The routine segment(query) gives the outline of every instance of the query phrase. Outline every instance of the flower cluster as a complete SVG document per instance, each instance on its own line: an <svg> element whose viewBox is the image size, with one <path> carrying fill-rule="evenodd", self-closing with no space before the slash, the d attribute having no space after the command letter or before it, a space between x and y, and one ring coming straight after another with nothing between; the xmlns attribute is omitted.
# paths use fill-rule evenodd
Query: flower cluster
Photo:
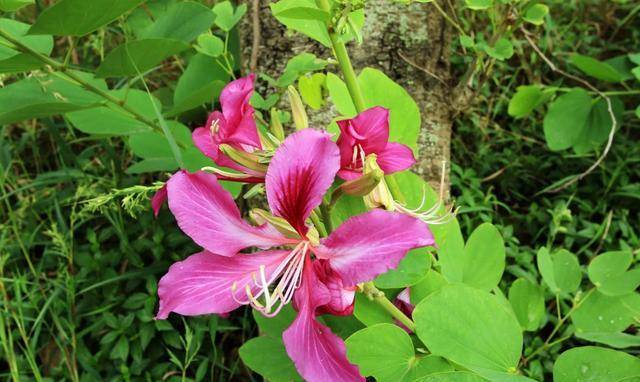
<svg viewBox="0 0 640 382"><path fill-rule="evenodd" d="M253 117L254 111L248 102L253 90L253 75L230 83L221 94L222 112L212 112L206 126L194 130L193 139L197 146L219 166L233 169L233 173L180 171L172 176L152 201L156 214L165 198L181 230L202 247L202 251L172 265L159 284L160 305L157 318L165 319L171 311L182 315L225 314L247 304L267 316L274 316L291 301L298 315L283 335L284 344L299 373L308 381L364 381L357 368L347 360L344 342L316 318L321 314L347 315L352 313L356 286L396 266L409 250L435 244L427 223L409 214L376 208L348 219L322 239L309 221L337 177L352 181L366 175L368 158L376 158L380 169L386 173L404 170L416 162L407 146L388 142L388 111L379 107L370 109L350 120L338 121L341 133L336 143L328 133L309 128L292 133L272 152L266 155ZM253 225L243 219L231 195L218 183L221 179L264 183L270 212L263 212L262 225ZM237 156L257 161L243 164Z"/></svg>

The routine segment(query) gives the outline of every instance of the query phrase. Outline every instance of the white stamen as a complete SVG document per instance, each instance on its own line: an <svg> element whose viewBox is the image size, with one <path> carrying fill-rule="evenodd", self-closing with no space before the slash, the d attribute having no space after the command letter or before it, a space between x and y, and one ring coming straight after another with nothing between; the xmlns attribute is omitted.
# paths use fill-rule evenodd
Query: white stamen
<svg viewBox="0 0 640 382"><path fill-rule="evenodd" d="M212 135L216 135L218 131L219 127L219 121L220 120L217 119L213 120L210 129Z"/></svg>

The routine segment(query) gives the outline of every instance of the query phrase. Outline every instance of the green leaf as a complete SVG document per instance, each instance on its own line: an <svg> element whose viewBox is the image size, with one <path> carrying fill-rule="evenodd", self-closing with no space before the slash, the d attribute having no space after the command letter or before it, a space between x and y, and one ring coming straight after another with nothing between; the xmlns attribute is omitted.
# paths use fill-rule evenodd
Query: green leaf
<svg viewBox="0 0 640 382"><path fill-rule="evenodd" d="M263 376L266 379L273 382L279 382L302 381L302 379L298 374L293 363L286 353L282 340L273 338L268 336L262 336L250 340L246 342L240 347L239 352L241 359L249 368Z"/></svg>
<svg viewBox="0 0 640 382"><path fill-rule="evenodd" d="M224 51L224 42L218 37L214 35L206 34L201 34L197 39L197 43L196 50L203 54L214 58L220 56Z"/></svg>
<svg viewBox="0 0 640 382"><path fill-rule="evenodd" d="M190 60L186 69L178 80L174 94L172 109L165 114L168 116L173 116L207 103L211 103L215 101L226 84L229 79L229 76L220 64L210 57L203 54L196 54Z"/></svg>
<svg viewBox="0 0 640 382"><path fill-rule="evenodd" d="M562 95L552 102L544 119L543 126L546 141L550 149L554 151L564 150L574 145L578 140L585 124L587 123L592 106L593 100L586 91L580 88L576 88L567 93Z"/></svg>
<svg viewBox="0 0 640 382"><path fill-rule="evenodd" d="M125 336L121 336L112 349L110 353L110 359L117 359L126 360L128 356L129 352L129 341Z"/></svg>
<svg viewBox="0 0 640 382"><path fill-rule="evenodd" d="M515 118L523 118L529 115L533 111L548 100L552 96L553 92L551 91L544 91L539 85L529 85L525 86L519 86L516 92L510 101L508 107L508 114Z"/></svg>
<svg viewBox="0 0 640 382"><path fill-rule="evenodd" d="M498 60L503 61L508 59L514 54L513 45L510 40L504 38L500 38L493 47L489 46L485 46L484 51L490 56Z"/></svg>
<svg viewBox="0 0 640 382"><path fill-rule="evenodd" d="M396 269L392 269L385 273L380 275L374 280L377 287L386 289L395 288L404 288L415 284L419 282L425 277L431 266L431 256L426 248L420 248L409 251L405 257L401 261Z"/></svg>
<svg viewBox="0 0 640 382"><path fill-rule="evenodd" d="M355 300L354 311L353 313L356 318L366 326L370 326L382 323L393 323L394 321L391 315L377 303L368 299L368 297L361 293L356 293Z"/></svg>
<svg viewBox="0 0 640 382"><path fill-rule="evenodd" d="M214 14L216 15L215 22L218 27L227 32L231 30L238 23L242 17L246 12L247 8L246 4L242 4L234 10L232 4L228 1L224 1L220 3L217 3L213 9Z"/></svg>
<svg viewBox="0 0 640 382"><path fill-rule="evenodd" d="M538 329L543 322L545 315L545 307L543 294L539 286L523 278L518 278L511 286L508 293L508 299L521 326L526 331L534 331Z"/></svg>
<svg viewBox="0 0 640 382"><path fill-rule="evenodd" d="M523 17L524 20L530 23L538 26L543 24L545 16L549 13L549 8L547 5L538 3L533 5L527 9Z"/></svg>
<svg viewBox="0 0 640 382"><path fill-rule="evenodd" d="M358 366L361 373L366 376L374 376L378 382L411 382L423 376L437 372L452 371L453 367L440 357L434 356L416 356L411 339L406 331L393 324L379 324L361 330L350 336L345 342L347 349L347 356L350 361Z"/></svg>
<svg viewBox="0 0 640 382"><path fill-rule="evenodd" d="M573 54L570 58L570 62L585 74L600 80L610 82L621 82L623 79L623 75L610 65L606 63L587 56L585 56L578 54Z"/></svg>
<svg viewBox="0 0 640 382"><path fill-rule="evenodd" d="M640 347L640 335L633 335L625 333L594 332L577 332L576 337L590 341L605 344L612 347L619 348Z"/></svg>
<svg viewBox="0 0 640 382"><path fill-rule="evenodd" d="M0 89L0 125L7 124L24 120L62 114L66 112L92 107L104 102L102 98L72 83L53 76L38 77L34 76L11 84ZM107 86L103 83L97 86Z"/></svg>
<svg viewBox="0 0 640 382"><path fill-rule="evenodd" d="M121 109L113 105L106 105L100 107L77 111L65 114L70 122L79 130L89 134L110 135L125 135L150 131L151 127L135 118ZM119 90L111 93L120 99L124 99L126 104L147 118L155 120L155 112L147 93L136 89L131 89L127 90ZM154 102L160 107L160 102L156 99Z"/></svg>
<svg viewBox="0 0 640 382"><path fill-rule="evenodd" d="M201 4L189 1L185 1L174 4L164 13L150 26L144 31L140 37L142 39L166 39L179 40L188 43L192 41L202 33L209 30L213 24L216 16L210 9Z"/></svg>
<svg viewBox="0 0 640 382"><path fill-rule="evenodd" d="M466 35L460 35L460 44L466 48L473 48L475 45L474 38Z"/></svg>
<svg viewBox="0 0 640 382"><path fill-rule="evenodd" d="M291 7L293 8L288 8L278 13L277 16L281 18L286 18L304 20L315 20L319 21L326 22L330 20L330 14L316 7Z"/></svg>
<svg viewBox="0 0 640 382"><path fill-rule="evenodd" d="M270 318L263 315L256 310L252 310L254 319L258 325L261 332L266 334L274 338L281 338L283 331L287 329L291 325L297 314L296 312L290 304L288 304L274 317Z"/></svg>
<svg viewBox="0 0 640 382"><path fill-rule="evenodd" d="M103 26L110 23L126 12L136 7L145 0L93 0L89 1L83 0L61 0L56 2L53 6L47 8L41 13L29 32L31 34L48 34L64 36L82 36L94 31Z"/></svg>
<svg viewBox="0 0 640 382"><path fill-rule="evenodd" d="M504 242L500 233L491 223L484 223L477 227L470 236L464 248L463 282L467 284L483 290L489 291L496 287L500 280L505 267L505 251Z"/></svg>
<svg viewBox="0 0 640 382"><path fill-rule="evenodd" d="M550 255L548 250L543 247L537 252L537 264L541 274L545 282L550 288L553 293L557 294L561 292L571 293L577 290L580 284L582 277L581 269L576 256L566 250L562 249Z"/></svg>
<svg viewBox="0 0 640 382"><path fill-rule="evenodd" d="M485 10L493 6L493 0L465 0L466 5L469 9L476 10Z"/></svg>
<svg viewBox="0 0 640 382"><path fill-rule="evenodd" d="M314 110L321 108L324 104L323 90L326 79L326 75L322 73L316 73L310 76L302 75L298 80L298 88L303 101Z"/></svg>
<svg viewBox="0 0 640 382"><path fill-rule="evenodd" d="M631 377L640 378L640 359L626 353L609 349L589 346L584 346L567 350L559 356L553 368L553 374L554 382L623 382L621 381L632 382L636 381Z"/></svg>
<svg viewBox="0 0 640 382"><path fill-rule="evenodd" d="M593 332L606 333L613 333L623 331L634 322L634 318L639 315L638 307L640 307L640 294L634 293L622 296L607 296L597 291L595 291L585 299L579 307L572 313L571 318L577 333L589 333Z"/></svg>
<svg viewBox="0 0 640 382"><path fill-rule="evenodd" d="M445 286L432 294L417 305L413 314L418 336L433 354L442 356L453 362L480 374L495 372L514 372L519 361L523 340L520 326L512 311L497 297L487 292L459 284Z"/></svg>
<svg viewBox="0 0 640 382"><path fill-rule="evenodd" d="M173 171L178 169L178 165L174 157L164 157L162 158L154 158L144 159L141 161L135 163L127 168L126 173L129 174L137 174L157 172L164 171Z"/></svg>
<svg viewBox="0 0 640 382"><path fill-rule="evenodd" d="M628 269L631 265L633 260L633 256L630 251L620 251L616 252L607 252L600 255L593 259L589 265L588 270L588 276L591 281L598 289L602 294L613 296L629 294L638 288L640 284L640 268L636 268L628 271Z"/></svg>
<svg viewBox="0 0 640 382"><path fill-rule="evenodd" d="M276 82L275 85L279 87L284 88L294 83L295 80L304 75L312 72L324 69L328 65L327 61L318 58L313 54L304 52L293 57L286 64L284 72Z"/></svg>
<svg viewBox="0 0 640 382"><path fill-rule="evenodd" d="M129 145L133 153L138 156L146 159L153 158L173 157L173 153L169 144L166 138L162 133L152 131L136 134L132 134L129 139ZM175 140L184 146L188 146L192 145L191 140L191 131L184 125L175 121L168 121L167 124Z"/></svg>
<svg viewBox="0 0 640 382"><path fill-rule="evenodd" d="M448 284L447 280L439 273L434 270L430 270L424 278L418 283L414 285L410 288L410 300L413 305L417 305L419 303L425 298L439 290L443 287Z"/></svg>
<svg viewBox="0 0 640 382"><path fill-rule="evenodd" d="M11 12L12 12L16 11L25 6L32 4L34 4L35 0L0 0L0 11Z"/></svg>
<svg viewBox="0 0 640 382"><path fill-rule="evenodd" d="M53 40L52 36L31 36L26 34L30 26L27 24L10 19L0 18L0 29L9 34L14 38L35 51L47 56L51 53L53 46ZM13 45L0 36L0 72L4 73L11 72L28 71L37 69L45 65L41 61L28 54L21 53L17 50L8 47L4 44Z"/></svg>
<svg viewBox="0 0 640 382"><path fill-rule="evenodd" d="M612 119L608 109L607 103L603 98L599 98L590 110L589 117L587 121L578 135L573 145L574 151L579 154L583 154L598 147L606 142L611 131L612 123ZM624 106L618 97L611 97L612 109L614 115L618 129L622 123L623 119Z"/></svg>
<svg viewBox="0 0 640 382"><path fill-rule="evenodd" d="M134 76L142 73L152 68L167 58L188 48L190 46L183 41L167 39L143 39L129 42L121 45L112 50L98 68L96 72L98 77Z"/></svg>

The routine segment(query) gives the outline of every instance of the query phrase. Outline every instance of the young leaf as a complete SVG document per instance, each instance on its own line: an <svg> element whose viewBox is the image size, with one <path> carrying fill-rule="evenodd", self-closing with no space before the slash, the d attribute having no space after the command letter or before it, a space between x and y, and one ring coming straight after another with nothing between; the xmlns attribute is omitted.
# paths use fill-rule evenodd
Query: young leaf
<svg viewBox="0 0 640 382"><path fill-rule="evenodd" d="M179 40L188 43L192 41L203 32L208 31L213 24L216 16L210 9L201 4L190 1L185 1L174 4L164 13L149 27L144 31L140 37L142 39L168 39Z"/></svg>
<svg viewBox="0 0 640 382"><path fill-rule="evenodd" d="M324 69L328 65L327 61L318 58L313 54L304 52L293 57L286 64L284 72L276 82L276 86L284 88L294 83L295 80L304 75L312 72Z"/></svg>
<svg viewBox="0 0 640 382"><path fill-rule="evenodd" d="M508 299L524 331L534 331L539 328L542 323L545 316L545 307L543 294L539 286L523 278L518 278L511 286L508 293Z"/></svg>
<svg viewBox="0 0 640 382"><path fill-rule="evenodd" d="M433 354L442 356L481 375L486 375L492 372L513 372L518 364L523 341L520 325L510 308L493 294L460 284L446 286L423 300L415 309L413 315L417 328L417 334Z"/></svg>
<svg viewBox="0 0 640 382"><path fill-rule="evenodd" d="M545 16L549 13L549 8L547 5L538 3L533 5L527 9L523 17L524 20L534 25L538 26L543 24Z"/></svg>
<svg viewBox="0 0 640 382"><path fill-rule="evenodd" d="M215 20L215 24L223 30L227 32L231 30L238 23L242 17L246 12L247 8L246 4L242 4L234 10L231 2L227 1L222 1L224 2L217 3L213 9L213 11L216 16Z"/></svg>
<svg viewBox="0 0 640 382"><path fill-rule="evenodd" d="M98 68L96 72L97 76L103 78L121 76L133 76L148 70L152 68L167 58L188 48L190 46L183 41L170 39L144 39L132 41L121 45L110 52Z"/></svg>
<svg viewBox="0 0 640 382"><path fill-rule="evenodd" d="M591 281L598 289L602 293L606 295L613 296L629 294L638 288L640 284L640 268L635 268L632 270L628 270L632 263L633 257L630 251L620 251L616 252L607 252L600 255L593 259L589 265L588 270L588 276Z"/></svg>
<svg viewBox="0 0 640 382"><path fill-rule="evenodd" d="M572 382L581 381L614 382L628 381L629 382L636 380L634 377L640 377L640 359L631 355L622 352L604 348L588 346L570 349L561 354L556 361L553 368L553 374L554 382Z"/></svg>
<svg viewBox="0 0 640 382"><path fill-rule="evenodd" d="M484 223L477 227L468 239L464 249L463 282L474 287L488 291L492 290L497 285L500 280L505 267L505 251L504 242L500 233L491 223Z"/></svg>
<svg viewBox="0 0 640 382"><path fill-rule="evenodd" d="M56 2L53 6L47 8L41 13L29 32L31 34L49 34L63 36L82 36L92 32L118 18L119 16L141 4L145 0L120 0L116 1L110 0L61 0Z"/></svg>
<svg viewBox="0 0 640 382"><path fill-rule="evenodd" d="M453 367L441 357L433 356L416 356L411 339L405 330L393 324L378 324L359 331L350 336L346 341L348 359L359 367L360 371L363 375L375 377L377 382L410 382L427 375L440 372L453 371Z"/></svg>
<svg viewBox="0 0 640 382"><path fill-rule="evenodd" d="M570 59L570 62L584 73L599 80L610 82L621 82L623 79L623 75L610 65L606 63L584 55L577 54L573 54Z"/></svg>
<svg viewBox="0 0 640 382"><path fill-rule="evenodd" d="M302 75L298 80L298 88L303 101L313 109L317 110L324 105L323 89L326 81L326 75L322 73L316 73L310 76Z"/></svg>
<svg viewBox="0 0 640 382"><path fill-rule="evenodd" d="M287 354L281 339L273 338L269 336L263 336L254 338L246 342L240 347L239 352L242 361L250 368L270 381L279 382L302 381L302 378L298 374L293 363Z"/></svg>
<svg viewBox="0 0 640 382"><path fill-rule="evenodd" d="M556 151L567 149L574 145L578 139L589 117L593 102L591 96L584 90L580 88L576 88L567 93L562 95L552 102L544 119L543 126L546 142L551 150Z"/></svg>

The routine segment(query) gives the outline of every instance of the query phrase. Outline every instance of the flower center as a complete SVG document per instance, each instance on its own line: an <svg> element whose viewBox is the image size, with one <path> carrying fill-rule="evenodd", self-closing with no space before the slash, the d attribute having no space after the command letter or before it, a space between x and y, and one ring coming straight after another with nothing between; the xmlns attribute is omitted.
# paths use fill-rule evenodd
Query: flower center
<svg viewBox="0 0 640 382"><path fill-rule="evenodd" d="M310 244L308 241L300 241L284 259L267 279L266 265L261 265L257 275L255 271L251 276L254 283L245 285L244 291L239 291L237 287L237 282L234 282L231 288L233 297L236 302L244 305L248 304L259 311L265 316L272 317L278 314L281 309L292 300L295 290L300 286L302 278L305 257L308 252ZM237 297L238 292L243 298L242 294L246 295L246 301ZM260 288L257 292L253 293L254 287ZM275 285L272 291L269 287ZM258 299L262 297L263 303Z"/></svg>
<svg viewBox="0 0 640 382"><path fill-rule="evenodd" d="M213 120L211 125L210 128L211 135L213 136L217 135L217 134L219 130L219 119L214 119L216 120Z"/></svg>
<svg viewBox="0 0 640 382"><path fill-rule="evenodd" d="M358 171L362 171L363 165L364 164L366 155L364 150L360 144L357 144L353 146L352 160L349 166L352 170Z"/></svg>

